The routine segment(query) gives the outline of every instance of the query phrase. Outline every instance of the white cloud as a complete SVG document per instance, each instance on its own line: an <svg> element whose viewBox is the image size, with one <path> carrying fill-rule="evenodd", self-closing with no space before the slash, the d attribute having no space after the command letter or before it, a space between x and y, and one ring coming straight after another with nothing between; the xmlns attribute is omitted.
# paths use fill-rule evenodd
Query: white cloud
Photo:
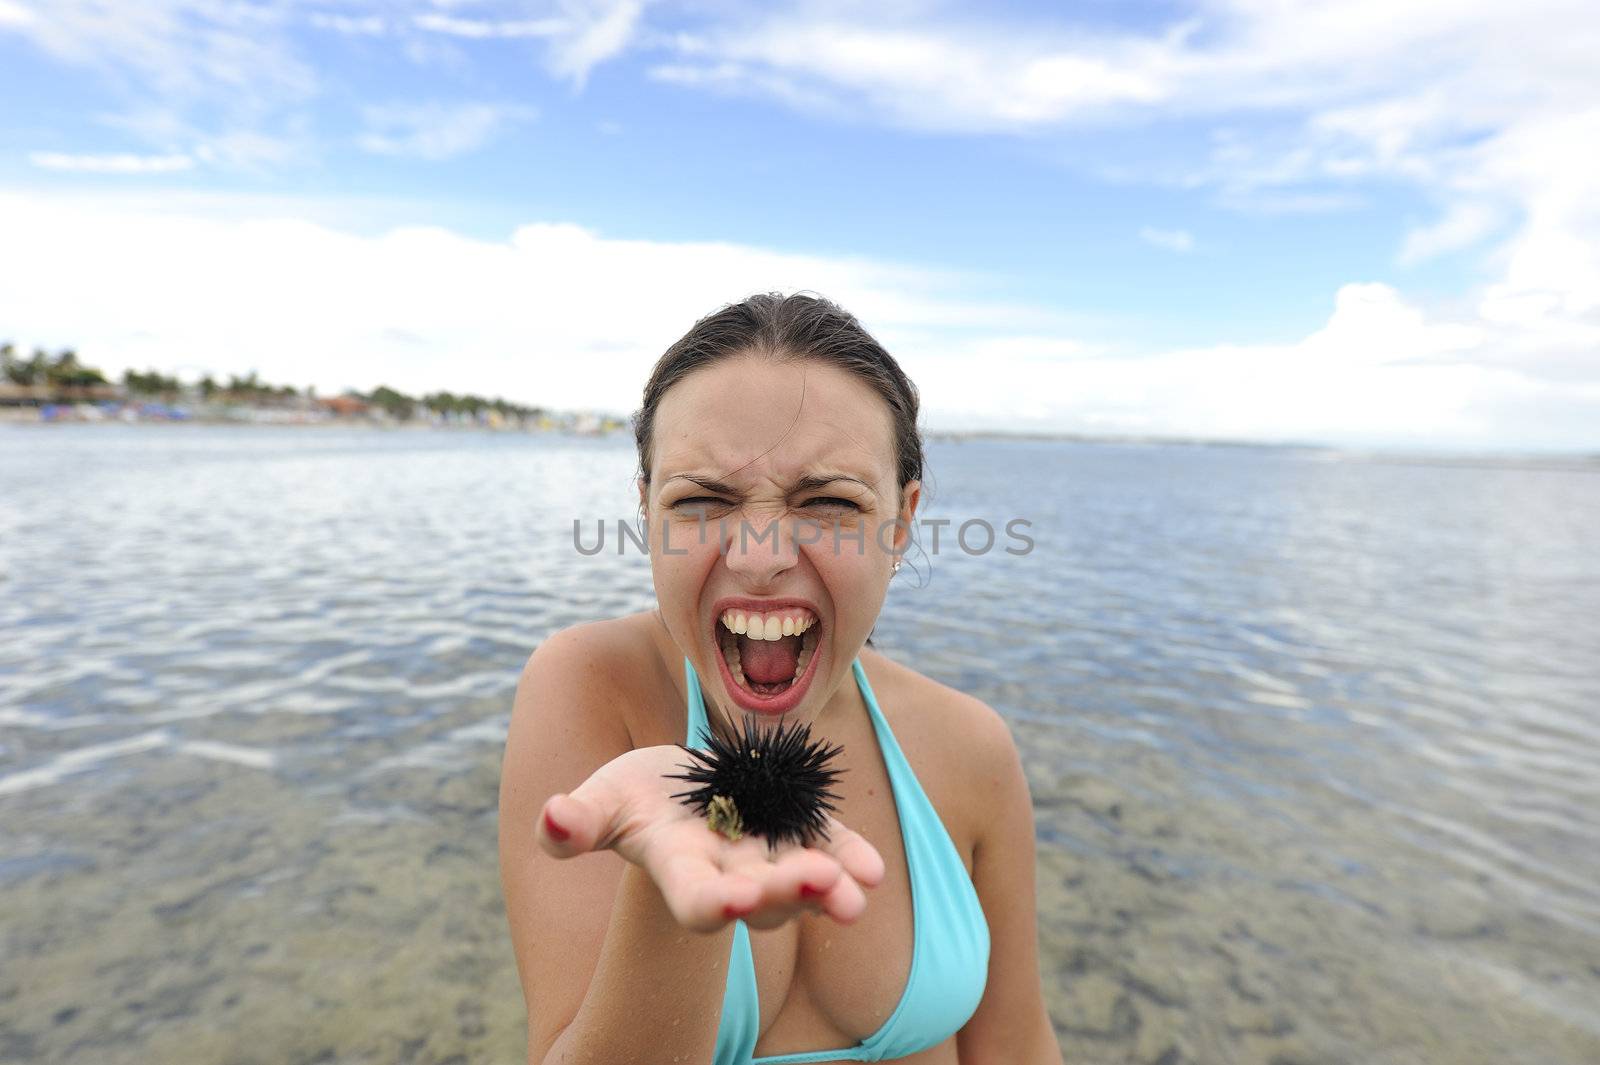
<svg viewBox="0 0 1600 1065"><path fill-rule="evenodd" d="M304 120L297 116L276 124L271 130L246 126L208 130L188 121L179 107L149 106L114 115L100 116L100 124L140 141L164 147L160 156L191 158L195 164L218 170L261 174L308 161L313 155L312 141Z"/></svg>
<svg viewBox="0 0 1600 1065"><path fill-rule="evenodd" d="M257 367L264 376L328 388L386 382L405 389L466 388L559 405L629 408L654 358L701 313L758 289L814 287L835 295L871 320L968 326L998 315L1036 328L1048 325L1051 315L963 300L956 280L881 263L791 255L738 245L614 240L564 224L528 224L503 241L476 240L431 226L402 227L371 238L282 216L223 218L210 214L97 207L70 199L0 194L0 231L6 232L8 253L0 261L0 335L73 345L111 371L129 365L186 366L226 373Z"/></svg>
<svg viewBox="0 0 1600 1065"><path fill-rule="evenodd" d="M1327 324L1297 343L1278 345L1229 345L1172 351L1138 358L1092 352L1069 360L988 356L981 375L971 374L971 360L959 350L944 351L913 372L928 401L929 418L976 427L1069 429L1080 432L1421 448L1592 450L1600 441L1600 375L1592 365L1577 381L1551 377L1549 359L1518 365L1496 360L1515 345L1552 357L1571 343L1600 343L1600 326L1581 337L1564 338L1495 328L1477 314L1462 322L1439 320L1408 304L1388 285L1345 285Z"/></svg>
<svg viewBox="0 0 1600 1065"><path fill-rule="evenodd" d="M287 135L275 135L252 130L233 130L204 137L194 150L196 158L208 164L244 171L261 173L281 168L304 159L311 153L303 130Z"/></svg>
<svg viewBox="0 0 1600 1065"><path fill-rule="evenodd" d="M1155 247L1181 254L1193 251L1195 244L1192 234L1183 229L1167 229L1145 226L1140 229L1139 236L1142 241Z"/></svg>
<svg viewBox="0 0 1600 1065"><path fill-rule="evenodd" d="M568 31L569 25L566 20L557 18L508 20L471 19L433 13L422 13L413 17L413 24L420 29L443 34L477 40L492 39L508 39L555 36Z"/></svg>
<svg viewBox="0 0 1600 1065"><path fill-rule="evenodd" d="M1443 216L1409 238L1401 254L1409 261L1471 245L1523 206L1492 180L1493 160L1503 135L1557 115L1575 115L1600 105L1600 80L1593 78L1593 56L1600 53L1600 13L1589 0L1534 0L1510 6L1494 0L1416 0L1403 4L1363 0L1197 0L1188 15L1157 31L1074 31L1062 18L1030 22L953 15L950 8L843 18L815 5L771 9L669 39L672 57L654 68L655 77L677 84L769 96L798 109L913 128L961 132L1037 133L1080 125L1159 120L1227 122L1209 161L1189 165L1190 181L1217 188L1229 205L1283 209L1326 209L1359 205L1361 184L1374 180L1411 182L1439 199ZM1579 164L1600 180L1600 152Z"/></svg>
<svg viewBox="0 0 1600 1065"><path fill-rule="evenodd" d="M1404 267L1444 254L1478 250L1493 281L1480 292L1460 294L1466 325L1484 328L1482 343L1463 353L1459 382L1479 373L1558 371L1571 381L1592 382L1600 368L1595 332L1600 298L1600 197L1600 80L1594 76L1594 56L1600 55L1600 12L1590 0L1412 0L1401 5L1383 0L1198 0L1186 15L1157 31L1074 32L1058 19L1033 23L964 17L945 8L844 19L814 5L771 10L673 39L671 59L654 69L658 79L682 85L762 95L804 111L923 130L1039 135L1091 124L1180 123L1193 130L1216 122L1209 153L1174 175L1123 165L1119 181L1161 181L1213 190L1223 205L1255 212L1351 210L1399 182L1424 195L1437 213L1395 236L1395 260ZM1149 229L1144 239L1178 250L1184 240ZM1111 158L1096 166L1101 175L1119 173ZM1159 362L1176 374L1187 362Z"/></svg>
<svg viewBox="0 0 1600 1065"><path fill-rule="evenodd" d="M227 0L141 0L137 3L108 3L103 0L35 0L30 6L10 5L26 16L12 24L46 53L129 87L134 94L205 103L251 113L287 101L304 100L316 91L317 78L313 68L297 56L287 31L290 21L285 4L245 4Z"/></svg>
<svg viewBox="0 0 1600 1065"><path fill-rule="evenodd" d="M26 25L33 21L34 17L31 11L12 0L0 0L0 27L18 27Z"/></svg>
<svg viewBox="0 0 1600 1065"><path fill-rule="evenodd" d="M1022 130L1128 104L1155 104L1170 95L1169 76L1153 58L1160 48L1139 40L1095 40L1072 50L1050 51L1023 37L1008 38L969 26L946 31L864 25L859 20L835 21L776 16L761 24L680 35L674 41L681 60L657 66L652 73L661 80L767 93L788 101L816 100L839 112L856 103L893 123L916 128L964 131Z"/></svg>
<svg viewBox="0 0 1600 1065"><path fill-rule="evenodd" d="M427 103L374 106L362 109L368 130L357 141L362 149L375 154L409 157L432 161L447 159L478 150L509 124L533 118L535 113L531 108L481 104L452 104Z"/></svg>
<svg viewBox="0 0 1600 1065"><path fill-rule="evenodd" d="M571 32L555 41L548 58L552 73L568 78L580 87L595 66L621 53L632 40L645 0L559 0L571 24Z"/></svg>
<svg viewBox="0 0 1600 1065"><path fill-rule="evenodd" d="M321 90L318 72L299 53L294 36L296 3L279 0L243 4L234 0L140 0L136 3L115 3L104 0L31 0L26 19L14 28L48 56L81 69L84 77L103 81L121 110L96 116L98 121L136 137L146 151L99 157L105 162L72 167L57 159L53 168L143 173L135 159L165 160L151 165L156 171L188 168L177 160L254 171L311 156L304 132L307 117L301 108Z"/></svg>
<svg viewBox="0 0 1600 1065"><path fill-rule="evenodd" d="M103 80L127 103L130 127L143 115L164 110L189 133L187 150L204 141L219 160L237 159L248 170L314 155L304 139L292 144L272 129L309 121L307 105L323 91L323 73L302 39L308 29L350 36L394 39L401 53L418 63L467 69L471 65L452 42L537 38L549 73L580 88L593 68L626 50L636 36L644 0L555 0L553 14L539 18L522 17L520 4L475 5L462 11L426 0L401 0L381 12L308 10L300 0L145 0L122 4L96 0L0 0L0 32L17 32L47 54ZM487 110L467 106L452 115L412 116L421 126L413 131L374 130L362 143L372 151L434 159L464 151L498 124ZM177 154L173 140L153 137L146 142L157 153Z"/></svg>
<svg viewBox="0 0 1600 1065"><path fill-rule="evenodd" d="M119 154L74 154L38 151L30 153L29 160L33 166L43 169L68 172L114 174L163 174L184 171L194 168L194 160L190 156L181 154L154 156L123 153Z"/></svg>
<svg viewBox="0 0 1600 1065"><path fill-rule="evenodd" d="M322 12L312 12L308 17L308 23L317 28L352 36L383 36L389 32L389 23L380 16L356 16Z"/></svg>
<svg viewBox="0 0 1600 1065"><path fill-rule="evenodd" d="M124 87L133 105L120 123L148 149L120 155L32 154L36 167L136 174L190 166L267 170L312 157L308 127L294 120L322 83L293 35L296 28L387 37L423 61L468 64L480 41L532 39L546 69L578 87L598 65L639 46L656 48L655 77L684 86L765 96L808 112L924 130L1030 136L1097 123L1225 124L1187 166L1188 182L1250 211L1352 210L1373 190L1401 182L1424 196L1429 213L1392 238L1400 266L1466 250L1483 255L1486 285L1433 309L1391 288L1345 285L1327 324L1298 343L1147 353L1112 352L1082 340L1052 312L951 298L961 287L931 273L867 261L797 257L737 245L624 242L558 226L531 226L504 244L414 228L363 239L326 226L106 210L92 215L55 201L36 206L72 234L81 254L53 275L57 290L10 273L16 262L56 262L47 251L28 251L0 267L0 328L41 329L39 338L170 365L168 352L225 350L269 372L280 350L313 351L307 372L350 350L349 383L368 383L396 365L426 388L449 354L465 351L460 371L505 381L505 351L561 351L633 370L698 311L759 286L816 286L877 321L918 366L930 407L946 419L1026 419L1068 428L1351 440L1400 439L1414 431L1452 442L1594 445L1600 344L1600 132L1600 17L1591 1L1381 0L1198 0L1186 18L1154 33L1025 25L907 2L849 11L816 0L788 9L711 5L693 33L650 37L639 0L554 0L541 18L508 3L405 0L390 6L230 0L0 0L0 28ZM435 160L473 150L528 113L489 104L371 107L361 144L370 151ZM247 293L218 298L232 317L170 303L187 286L209 293L217 280L193 263L244 262L251 253L276 266ZM643 296L659 327L647 335L609 324L589 338L615 276L642 294L673 277L667 296ZM396 310L361 272L388 277L391 260L434 285ZM537 320L519 308L529 278L558 298ZM1140 239L1178 252L1194 246L1188 232L1146 227ZM167 247L189 251L160 258L149 285L133 249ZM310 270L323 292L292 278L320 255L350 271ZM526 378L532 399L567 370ZM123 267L120 275L83 266L101 252ZM48 319L71 295L91 310ZM15 200L3 215L9 228L27 221ZM276 339L261 348L236 321ZM572 394L604 390L573 377ZM1130 167L1122 180L1162 180ZM305 338L318 327L341 343ZM975 380L973 359L994 372Z"/></svg>
<svg viewBox="0 0 1600 1065"><path fill-rule="evenodd" d="M1471 200L1454 203L1444 215L1432 224L1415 228L1406 234L1398 259L1403 264L1410 265L1441 254L1472 246L1488 236L1501 222L1500 213L1490 204Z"/></svg>
<svg viewBox="0 0 1600 1065"><path fill-rule="evenodd" d="M581 86L595 66L619 54L633 41L645 0L558 0L559 15L539 19L468 17L426 11L413 16L412 25L425 31L474 40L540 38L546 41L546 64L551 73Z"/></svg>
<svg viewBox="0 0 1600 1065"><path fill-rule="evenodd" d="M499 241L473 239L433 226L402 227L369 237L288 217L95 207L61 197L0 195L0 230L7 233L8 255L0 259L0 335L26 343L73 346L111 373L130 365L228 373L257 369L265 378L332 389L385 383L407 390L464 389L555 406L631 410L653 359L700 314L754 291L812 289L841 301L882 338L918 383L932 427L1032 427L1082 431L1442 447L1593 448L1600 446L1600 369L1583 355L1600 347L1600 324L1577 327L1569 306L1540 299L1542 273L1486 292L1478 307L1451 317L1413 305L1385 284L1346 285L1325 325L1295 344L1222 346L1133 355L1082 342L1059 312L972 296L977 280L868 260L792 254L742 245L613 239L567 224L530 224Z"/></svg>
<svg viewBox="0 0 1600 1065"><path fill-rule="evenodd" d="M1068 123L1153 115L1176 116L1300 112L1329 136L1344 134L1389 167L1409 164L1435 131L1452 124L1469 130L1488 117L1508 118L1507 105L1549 99L1593 99L1597 91L1590 70L1600 24L1589 0L1534 0L1510 6L1491 0L1414 0L1405 4L1360 0L1331 4L1310 0L1199 0L1191 14L1156 32L1076 31L1063 19L1030 22L951 16L947 7L900 19L889 13L836 17L807 5L775 9L672 38L675 78L690 80L694 71L721 71L701 81L727 85L730 70L745 74L753 90L780 83L830 97L882 120L920 128L990 132L1052 128Z"/></svg>

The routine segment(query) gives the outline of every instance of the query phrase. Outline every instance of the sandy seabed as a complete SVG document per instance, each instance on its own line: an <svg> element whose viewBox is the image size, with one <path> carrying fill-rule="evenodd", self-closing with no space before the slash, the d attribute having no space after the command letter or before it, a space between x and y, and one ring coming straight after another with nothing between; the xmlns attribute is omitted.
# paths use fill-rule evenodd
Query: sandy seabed
<svg viewBox="0 0 1600 1065"><path fill-rule="evenodd" d="M83 1063L432 1063L524 1060L524 1010L505 923L497 869L495 814L498 757L442 778L432 770L386 773L362 799L377 809L392 803L400 816L366 819L329 815L345 805L266 773L193 759L168 758L140 793L162 796L141 809L127 809L125 793L49 788L11 799L10 810L37 835L52 836L57 829L94 849L93 863L5 884L0 936L7 962L0 970L0 1061Z"/></svg>
<svg viewBox="0 0 1600 1065"><path fill-rule="evenodd" d="M500 897L496 850L497 750L461 771L392 770L338 794L251 768L157 752L144 757L137 792L119 787L115 762L83 786L47 787L8 797L9 825L27 824L29 837L74 840L49 869L0 869L6 907L0 919L0 1059L6 1062L206 1065L522 1061L526 1025ZM1152 763L1138 789L1060 770L1047 736L1019 726L1038 812L1041 964L1051 1014L1068 1063L1299 1065L1350 1061L1354 1048L1384 1048L1363 1061L1393 1063L1586 1062L1600 1060L1600 1034L1585 1026L1583 999L1600 993L1600 960L1571 956L1556 925L1499 908L1488 892L1452 884L1400 914L1340 890L1341 872L1296 850L1290 826L1281 839L1242 835L1198 801L1175 813L1140 798L1162 769ZM1571 989L1573 1018L1561 1025L1562 998L1516 974L1532 964ZM1193 876L1184 863L1197 855L1240 857L1238 876ZM1265 860L1287 870L1278 881L1245 873ZM1291 869L1306 879L1304 892L1284 891Z"/></svg>

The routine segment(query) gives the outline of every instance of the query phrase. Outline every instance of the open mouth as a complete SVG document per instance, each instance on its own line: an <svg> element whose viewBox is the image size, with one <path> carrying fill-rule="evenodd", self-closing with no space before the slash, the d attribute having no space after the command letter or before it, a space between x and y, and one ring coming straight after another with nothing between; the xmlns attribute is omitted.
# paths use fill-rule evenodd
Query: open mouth
<svg viewBox="0 0 1600 1065"><path fill-rule="evenodd" d="M741 708L752 713L779 714L794 708L803 698L816 669L821 632L821 621L809 609L792 607L763 613L733 609L724 611L715 625L715 642L718 650L719 668L728 693Z"/></svg>

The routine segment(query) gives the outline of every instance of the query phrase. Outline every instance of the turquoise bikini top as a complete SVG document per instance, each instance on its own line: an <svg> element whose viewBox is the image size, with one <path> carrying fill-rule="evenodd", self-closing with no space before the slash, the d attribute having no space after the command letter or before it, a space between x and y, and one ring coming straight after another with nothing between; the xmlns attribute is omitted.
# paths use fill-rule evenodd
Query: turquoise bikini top
<svg viewBox="0 0 1600 1065"><path fill-rule="evenodd" d="M874 1062L906 1057L944 1042L967 1022L981 1001L986 984L990 942L988 927L973 883L940 818L921 787L878 706L859 659L851 667L869 712L890 780L910 872L913 920L913 949L909 976L900 1002L881 1028L856 1046L756 1058L753 1050L759 1036L759 1002L748 929L742 919L736 923L713 1065L770 1065L851 1060ZM687 657L684 663L688 696L688 746L704 749L710 738L699 680Z"/></svg>

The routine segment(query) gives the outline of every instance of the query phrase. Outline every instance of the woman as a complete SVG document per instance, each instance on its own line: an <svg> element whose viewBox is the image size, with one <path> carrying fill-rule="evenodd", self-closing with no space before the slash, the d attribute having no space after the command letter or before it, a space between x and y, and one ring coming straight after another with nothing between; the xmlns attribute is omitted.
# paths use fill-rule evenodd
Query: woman
<svg viewBox="0 0 1600 1065"><path fill-rule="evenodd" d="M893 359L849 315L824 299L760 295L704 318L658 361L635 420L641 509L648 534L658 609L557 632L531 655L519 684L503 767L500 806L501 879L529 1017L529 1062L705 1063L897 1060L934 1065L1061 1063L1037 971L1032 807L1018 755L1003 720L985 705L864 647L909 539L921 494L922 457L915 390ZM835 816L811 847L727 838L675 798L688 757L678 744L705 747L710 729L726 737L746 721L809 724L813 738L838 746Z"/></svg>

